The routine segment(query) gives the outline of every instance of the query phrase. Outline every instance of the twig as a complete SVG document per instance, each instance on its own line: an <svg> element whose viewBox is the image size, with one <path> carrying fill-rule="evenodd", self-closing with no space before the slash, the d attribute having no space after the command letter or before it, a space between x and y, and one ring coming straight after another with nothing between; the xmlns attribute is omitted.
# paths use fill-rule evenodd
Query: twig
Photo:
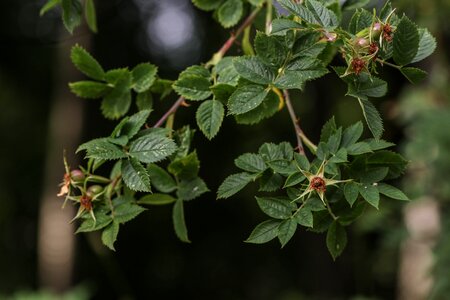
<svg viewBox="0 0 450 300"><path fill-rule="evenodd" d="M289 114L291 119L296 133L297 143L298 150L300 154L305 155L305 153L302 141L301 136L304 135L302 130L299 124L298 118L296 116L291 102L289 93L287 90L283 90L283 94L285 99L286 106L288 109Z"/></svg>
<svg viewBox="0 0 450 300"><path fill-rule="evenodd" d="M217 63L223 57L233 44L235 41L241 34L246 27L250 26L259 12L262 7L258 7L250 14L236 31L233 35L232 33L229 38L223 45L218 52L215 53L211 59L206 65L208 67ZM184 97L179 97L178 99L162 117L156 123L153 127L157 128L161 126L171 114L175 113L179 107L184 101Z"/></svg>

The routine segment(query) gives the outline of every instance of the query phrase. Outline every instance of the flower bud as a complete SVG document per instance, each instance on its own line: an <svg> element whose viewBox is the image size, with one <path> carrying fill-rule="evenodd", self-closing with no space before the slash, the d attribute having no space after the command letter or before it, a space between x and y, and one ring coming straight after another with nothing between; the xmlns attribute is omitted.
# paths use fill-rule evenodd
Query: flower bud
<svg viewBox="0 0 450 300"><path fill-rule="evenodd" d="M93 185L89 187L86 193L86 195L91 198L92 198L96 195L97 195L103 191L103 187L99 185Z"/></svg>
<svg viewBox="0 0 450 300"><path fill-rule="evenodd" d="M78 182L83 180L85 179L85 175L84 174L81 170L77 169L70 171L70 176L71 180Z"/></svg>
<svg viewBox="0 0 450 300"><path fill-rule="evenodd" d="M356 44L357 46L362 48L363 47L367 46L369 43L367 39L363 38L359 38L356 40Z"/></svg>

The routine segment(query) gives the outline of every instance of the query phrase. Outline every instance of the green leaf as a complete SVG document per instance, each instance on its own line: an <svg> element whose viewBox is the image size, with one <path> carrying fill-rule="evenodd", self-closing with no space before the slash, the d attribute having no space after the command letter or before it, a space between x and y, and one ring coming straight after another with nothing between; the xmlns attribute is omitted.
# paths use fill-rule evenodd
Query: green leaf
<svg viewBox="0 0 450 300"><path fill-rule="evenodd" d="M81 22L82 8L81 4L79 0L61 0L61 6L63 11L62 14L63 22L67 30L72 34L75 27L77 27Z"/></svg>
<svg viewBox="0 0 450 300"><path fill-rule="evenodd" d="M89 77L98 80L105 80L105 73L103 69L99 63L84 49L80 45L75 45L71 51L71 58L72 62L76 67L80 71Z"/></svg>
<svg viewBox="0 0 450 300"><path fill-rule="evenodd" d="M309 171L310 167L310 164L306 156L298 153L294 153L294 157L295 161L300 169L304 171Z"/></svg>
<svg viewBox="0 0 450 300"><path fill-rule="evenodd" d="M211 140L218 132L221 126L223 120L224 114L224 108L221 102L214 100L209 100L202 103L199 107L196 113L196 120L199 127L206 137Z"/></svg>
<svg viewBox="0 0 450 300"><path fill-rule="evenodd" d="M172 140L162 136L155 134L149 134L139 138L133 142L131 144L129 152L130 155L145 163L151 163L161 161L175 152L177 148L176 144Z"/></svg>
<svg viewBox="0 0 450 300"><path fill-rule="evenodd" d="M265 3L266 0L247 0L248 2L254 6L260 7L261 6Z"/></svg>
<svg viewBox="0 0 450 300"><path fill-rule="evenodd" d="M223 198L228 198L235 194L245 187L246 185L255 180L255 175L244 172L240 173L239 173L228 176L224 181L219 187L217 193L217 197L218 199Z"/></svg>
<svg viewBox="0 0 450 300"><path fill-rule="evenodd" d="M141 63L133 68L132 72L132 76L133 88L136 92L140 93L148 90L154 82L156 78L156 74L158 69L156 66L149 63Z"/></svg>
<svg viewBox="0 0 450 300"><path fill-rule="evenodd" d="M297 227L297 223L295 220L291 219L287 219L287 220L282 221L278 228L278 237L282 248L286 245L293 236L295 234Z"/></svg>
<svg viewBox="0 0 450 300"><path fill-rule="evenodd" d="M347 150L343 148L341 148L334 154L332 154L330 159L329 160L330 163L340 163L347 162Z"/></svg>
<svg viewBox="0 0 450 300"><path fill-rule="evenodd" d="M371 138L373 139L368 139L363 142L368 143L372 151L380 150L383 149L391 147L396 145L394 143L388 142L384 140L379 139L375 139Z"/></svg>
<svg viewBox="0 0 450 300"><path fill-rule="evenodd" d="M246 85L237 89L231 96L229 100L228 105L229 114L236 115L242 114L252 110L259 106L263 101L268 94L268 90L262 86L258 85Z"/></svg>
<svg viewBox="0 0 450 300"><path fill-rule="evenodd" d="M292 29L297 30L305 28L304 26L299 23L289 19L281 18L277 18L272 21L272 28L271 35L279 35L283 36L285 35L287 31Z"/></svg>
<svg viewBox="0 0 450 300"><path fill-rule="evenodd" d="M347 235L345 229L336 221L334 221L329 228L327 233L326 240L327 247L330 253L333 258L335 261L337 257L341 255L347 244Z"/></svg>
<svg viewBox="0 0 450 300"><path fill-rule="evenodd" d="M349 182L345 184L344 189L344 196L347 201L352 207L358 197L359 191L359 186L357 183L353 182Z"/></svg>
<svg viewBox="0 0 450 300"><path fill-rule="evenodd" d="M129 160L122 160L122 177L125 183L131 190L136 191L147 192L151 192L150 178L146 170L142 164L134 158L130 158Z"/></svg>
<svg viewBox="0 0 450 300"><path fill-rule="evenodd" d="M169 193L174 191L177 187L175 180L171 177L169 173L167 173L164 169L160 167L155 164L149 164L147 168L148 174L149 174L152 185L159 191L163 193Z"/></svg>
<svg viewBox="0 0 450 300"><path fill-rule="evenodd" d="M402 66L412 62L416 55L418 51L420 38L419 33L417 27L410 19L405 16L403 16L398 24L394 35L393 42L393 59L397 64Z"/></svg>
<svg viewBox="0 0 450 300"><path fill-rule="evenodd" d="M168 167L168 171L174 175L179 178L186 179L193 179L197 177L199 170L200 166L200 162L198 159L196 151L192 151L189 155L176 159Z"/></svg>
<svg viewBox="0 0 450 300"><path fill-rule="evenodd" d="M279 4L293 14L301 18L305 21L309 23L315 23L316 21L315 16L303 5L294 1L290 0L278 0Z"/></svg>
<svg viewBox="0 0 450 300"><path fill-rule="evenodd" d="M283 188L291 187L296 185L304 181L306 178L302 172L298 171L294 173L293 173L290 175L289 175L284 184Z"/></svg>
<svg viewBox="0 0 450 300"><path fill-rule="evenodd" d="M273 143L264 143L259 149L258 151L261 156L265 162L268 162L276 160L285 159L284 153L283 152L281 148L277 145Z"/></svg>
<svg viewBox="0 0 450 300"><path fill-rule="evenodd" d="M376 139L380 138L383 132L383 125L382 120L377 110L369 100L359 99L358 99L368 126L373 135Z"/></svg>
<svg viewBox="0 0 450 300"><path fill-rule="evenodd" d="M109 142L107 138L98 138L100 139L95 139L85 143L79 146L76 152L84 150L86 151L86 157L89 158L109 160L124 158L126 157L126 153L121 149L117 146Z"/></svg>
<svg viewBox="0 0 450 300"><path fill-rule="evenodd" d="M173 89L172 87L173 81L159 78L156 78L156 79L154 83L151 87L150 90L152 93L156 93L161 95L160 98L162 100L165 98L171 93Z"/></svg>
<svg viewBox="0 0 450 300"><path fill-rule="evenodd" d="M361 182L368 184L376 183L382 181L387 175L389 171L389 167L379 167L377 168L373 168L366 171L361 177Z"/></svg>
<svg viewBox="0 0 450 300"><path fill-rule="evenodd" d="M384 96L387 92L387 84L385 81L374 76L369 77L364 74L357 76L358 80L355 84L349 84L347 94L353 97L362 99L367 100L367 97L380 97Z"/></svg>
<svg viewBox="0 0 450 300"><path fill-rule="evenodd" d="M426 76L427 74L428 73L420 69L411 67L405 67L400 69L401 72L411 83L416 84L423 80Z"/></svg>
<svg viewBox="0 0 450 300"><path fill-rule="evenodd" d="M339 145L343 148L347 148L357 142L361 136L363 132L363 127L362 122L358 121L358 122L350 126L345 129L342 136L341 145Z"/></svg>
<svg viewBox="0 0 450 300"><path fill-rule="evenodd" d="M92 99L100 98L110 91L110 87L103 83L92 81L77 81L79 82L69 83L70 90L79 97L83 98Z"/></svg>
<svg viewBox="0 0 450 300"><path fill-rule="evenodd" d="M143 110L133 115L127 120L123 126L120 131L120 135L124 135L128 137L130 139L136 135L145 123L148 118L150 114L151 110Z"/></svg>
<svg viewBox="0 0 450 300"><path fill-rule="evenodd" d="M134 203L130 202L124 202L120 203L120 201L114 208L114 222L122 224L130 221L146 210L146 209ZM120 198L116 198L117 201Z"/></svg>
<svg viewBox="0 0 450 300"><path fill-rule="evenodd" d="M408 162L399 154L391 151L384 150L378 151L374 153L368 157L366 163L371 167L389 167L389 171L388 175L385 179L393 179L399 177L404 171Z"/></svg>
<svg viewBox="0 0 450 300"><path fill-rule="evenodd" d="M114 244L117 239L117 237L119 230L119 223L114 221L103 230L101 238L104 245L108 247L110 249L114 251L115 251Z"/></svg>
<svg viewBox="0 0 450 300"><path fill-rule="evenodd" d="M200 9L207 11L211 11L217 9L220 5L223 2L220 0L192 0L193 4Z"/></svg>
<svg viewBox="0 0 450 300"><path fill-rule="evenodd" d="M433 37L427 29L423 28L419 28L418 30L419 36L419 44L417 52L411 63L414 63L423 60L434 52L437 46L435 38Z"/></svg>
<svg viewBox="0 0 450 300"><path fill-rule="evenodd" d="M260 244L268 242L273 239L278 235L278 226L280 225L281 221L277 220L268 220L263 222L256 226L250 235L245 242L249 243Z"/></svg>
<svg viewBox="0 0 450 300"><path fill-rule="evenodd" d="M48 0L45 5L41 8L40 12L40 16L42 16L49 11L54 8L61 3L61 0Z"/></svg>
<svg viewBox="0 0 450 300"><path fill-rule="evenodd" d="M298 224L303 226L312 228L313 226L313 215L310 209L304 207L298 211L295 215L294 218L295 220ZM308 202L310 201L309 199Z"/></svg>
<svg viewBox="0 0 450 300"><path fill-rule="evenodd" d="M97 24L96 10L95 8L94 1L92 0L86 0L85 5L85 18L88 25L91 30L95 33L98 31Z"/></svg>
<svg viewBox="0 0 450 300"><path fill-rule="evenodd" d="M267 167L264 161L260 155L251 153L246 153L239 156L239 157L234 160L235 165L239 168L245 171L247 171L253 173L259 173L264 171L268 168Z"/></svg>
<svg viewBox="0 0 450 300"><path fill-rule="evenodd" d="M337 131L337 128L334 116L328 120L321 129L320 142L327 142L332 135Z"/></svg>
<svg viewBox="0 0 450 300"><path fill-rule="evenodd" d="M359 142L357 143L352 145L346 148L349 155L359 155L372 152L372 150L368 143L363 142Z"/></svg>
<svg viewBox="0 0 450 300"><path fill-rule="evenodd" d="M349 24L348 31L353 34L356 34L362 30L363 30L371 26L372 26L373 20L373 15L368 11L364 9L358 9L353 15L351 19Z"/></svg>
<svg viewBox="0 0 450 300"><path fill-rule="evenodd" d="M239 75L234 66L233 61L234 57L229 56L221 59L218 64L214 67L214 71L218 74L217 83L223 83L228 84L232 86L236 86L238 84L239 76Z"/></svg>
<svg viewBox="0 0 450 300"><path fill-rule="evenodd" d="M285 70L283 74L278 77L274 84L277 87L281 89L298 89L303 90L305 82L322 77L328 73L327 69L323 67L318 67L317 69L303 70Z"/></svg>
<svg viewBox="0 0 450 300"><path fill-rule="evenodd" d="M76 233L85 232L90 232L99 230L109 225L113 220L111 216L107 215L104 213L98 213L94 212L95 214L96 220L95 220L91 217L88 218L83 221L77 230Z"/></svg>
<svg viewBox="0 0 450 300"><path fill-rule="evenodd" d="M189 100L204 100L209 97L212 93L209 88L210 86L210 81L203 77L196 75L184 75L179 78L173 85L173 89L180 95L184 97Z"/></svg>
<svg viewBox="0 0 450 300"><path fill-rule="evenodd" d="M264 192L273 192L279 190L282 186L284 181L283 177L279 174L276 173L271 170L266 170L268 171L264 172L260 180L260 186L259 191Z"/></svg>
<svg viewBox="0 0 450 300"><path fill-rule="evenodd" d="M153 106L153 97L151 92L149 91L145 91L147 92L138 93L136 97L136 104L139 110L151 110Z"/></svg>
<svg viewBox="0 0 450 300"><path fill-rule="evenodd" d="M408 201L410 200L402 191L390 185L383 183L379 183L377 186L378 191L382 194L390 198L399 200Z"/></svg>
<svg viewBox="0 0 450 300"><path fill-rule="evenodd" d="M252 82L262 84L268 84L272 82L275 78L275 72L269 67L262 62L261 59L255 56L244 56L240 57L234 58L233 63L235 69L239 74L242 77Z"/></svg>
<svg viewBox="0 0 450 300"><path fill-rule="evenodd" d="M177 197L180 199L187 201L194 199L198 197L204 193L209 191L209 190L205 183L201 178L197 177L196 178L188 180L181 180L181 181L178 187L177 193Z"/></svg>
<svg viewBox="0 0 450 300"><path fill-rule="evenodd" d="M213 100L216 100L224 104L226 104L227 103L229 98L236 88L233 86L228 84L222 83L220 83L210 87L210 88L214 96Z"/></svg>
<svg viewBox="0 0 450 300"><path fill-rule="evenodd" d="M144 196L139 200L137 202L138 204L151 205L164 205L173 203L177 200L176 199L169 195L165 194L153 193L154 194L149 194Z"/></svg>
<svg viewBox="0 0 450 300"><path fill-rule="evenodd" d="M173 207L173 213L172 215L175 233L180 240L187 243L190 243L186 226L185 221L184 213L183 200L179 199L175 202L175 203Z"/></svg>
<svg viewBox="0 0 450 300"><path fill-rule="evenodd" d="M241 18L243 13L243 5L242 0L226 0L219 8L217 11L218 19L222 26L226 28L232 27L233 26L237 24Z"/></svg>
<svg viewBox="0 0 450 300"><path fill-rule="evenodd" d="M314 0L309 0L305 2L308 9L313 15L315 19L315 23L319 24L325 27L335 27L339 24L337 17L334 12L327 8L318 1Z"/></svg>
<svg viewBox="0 0 450 300"><path fill-rule="evenodd" d="M267 64L280 67L286 59L287 54L288 50L284 43L284 38L273 36L269 36L261 32L257 32L256 37L254 42L255 44L255 49L257 54L259 58Z"/></svg>
<svg viewBox="0 0 450 300"><path fill-rule="evenodd" d="M364 199L370 204L377 209L378 209L379 201L380 198L378 188L372 185L360 185L359 188L359 192Z"/></svg>
<svg viewBox="0 0 450 300"><path fill-rule="evenodd" d="M115 119L119 118L127 113L131 104L131 94L130 90L131 82L131 75L128 71L118 72L116 73L107 73L106 78L112 81L115 86L114 86L113 90L104 97L101 106L102 112L104 116L110 119Z"/></svg>
<svg viewBox="0 0 450 300"><path fill-rule="evenodd" d="M249 125L258 123L264 119L268 118L275 114L279 109L281 99L271 90L268 94L264 99L262 103L254 109L248 112L239 115L235 115L236 122L239 124L245 124Z"/></svg>
<svg viewBox="0 0 450 300"><path fill-rule="evenodd" d="M327 42L323 41L321 35L317 33L309 33L299 37L299 38L295 43L292 51L293 53L293 58L304 57L312 58L316 58L323 52L327 45Z"/></svg>
<svg viewBox="0 0 450 300"><path fill-rule="evenodd" d="M256 197L257 202L260 208L264 213L273 218L278 219L287 219L291 217L293 209L295 209L295 205L288 200L279 198L271 197Z"/></svg>

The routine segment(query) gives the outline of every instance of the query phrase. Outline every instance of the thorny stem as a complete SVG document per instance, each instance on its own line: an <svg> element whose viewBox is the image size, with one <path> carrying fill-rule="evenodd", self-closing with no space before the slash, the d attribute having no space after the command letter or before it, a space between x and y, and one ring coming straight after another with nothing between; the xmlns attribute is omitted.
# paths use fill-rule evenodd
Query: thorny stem
<svg viewBox="0 0 450 300"><path fill-rule="evenodd" d="M283 94L285 99L286 106L288 110L291 119L296 133L298 150L300 154L305 155L304 147L303 146L303 141L307 145L309 149L314 153L317 148L317 146L312 143L306 136L301 128L299 124L299 121L297 117L293 108L292 102L291 102L289 93L287 90L283 90Z"/></svg>
<svg viewBox="0 0 450 300"><path fill-rule="evenodd" d="M218 62L226 53L231 47L235 41L241 34L244 30L246 28L251 25L257 15L261 9L261 7L258 7L250 14L236 31L236 32L229 37L229 38L223 45L218 52L215 53L211 59L206 65L208 67ZM156 123L153 127L156 128L161 126L171 114L175 113L179 107L186 100L181 96L169 109Z"/></svg>

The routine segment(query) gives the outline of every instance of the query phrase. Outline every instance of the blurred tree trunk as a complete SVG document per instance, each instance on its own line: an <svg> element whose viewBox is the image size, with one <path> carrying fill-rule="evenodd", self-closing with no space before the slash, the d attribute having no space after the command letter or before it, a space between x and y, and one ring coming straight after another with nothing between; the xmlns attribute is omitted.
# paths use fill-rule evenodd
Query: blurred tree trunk
<svg viewBox="0 0 450 300"><path fill-rule="evenodd" d="M63 149L67 149L68 162L72 168L76 168L78 164L73 155L74 151L79 143L83 121L83 102L72 95L67 86L68 82L79 80L81 75L73 66L70 60L70 49L75 43L79 43L88 48L90 34L86 28L77 29L77 37L70 36L61 27L60 42L57 46L55 61L54 91L48 126L47 143L47 154L44 173L44 188L40 206L38 236L38 272L40 287L59 293L66 291L71 287L75 252L75 246L74 225L69 223L74 216L74 208L69 204L62 210L63 199L56 196L58 192L58 185L61 181L64 173L63 156Z"/></svg>

